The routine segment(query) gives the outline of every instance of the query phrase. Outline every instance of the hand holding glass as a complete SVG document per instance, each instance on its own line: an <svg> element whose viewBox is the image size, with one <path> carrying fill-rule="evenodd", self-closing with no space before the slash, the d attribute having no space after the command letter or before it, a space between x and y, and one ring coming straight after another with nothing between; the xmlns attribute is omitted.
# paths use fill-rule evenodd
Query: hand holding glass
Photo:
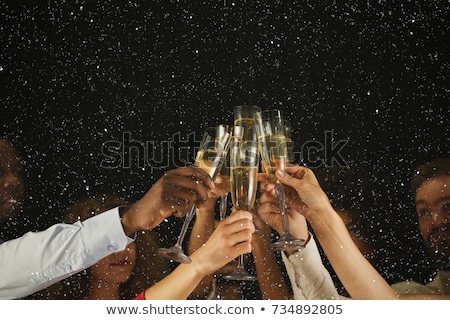
<svg viewBox="0 0 450 320"><path fill-rule="evenodd" d="M258 177L259 154L257 141L253 140L244 140L239 136L233 136L230 147L230 178L231 196L233 204L236 210L243 210L250 211L255 203L256 196ZM246 271L244 267L244 256L240 255L237 268L231 273L223 276L224 279L237 280L256 280L257 278Z"/></svg>
<svg viewBox="0 0 450 320"><path fill-rule="evenodd" d="M283 232L278 240L271 244L274 250L281 251L289 249L295 249L304 247L305 240L293 237L289 232L286 211L286 205L285 194L283 186L276 177L276 170L285 170L289 158L287 143L286 133L284 125L284 120L280 110L267 110L256 113L256 118L258 134L259 148L261 156L262 164L263 169L271 179L275 185L275 189L279 204L281 213Z"/></svg>
<svg viewBox="0 0 450 320"><path fill-rule="evenodd" d="M226 158L229 147L229 143L231 138L231 134L229 131L229 127L225 125L217 125L219 126L208 128L205 132L200 147L197 153L194 165L202 169L208 173L214 181L219 173ZM196 205L194 204L186 215L181 231L176 244L169 248L159 248L158 253L167 258L182 263L191 263L191 259L185 254L181 246L189 225L195 213Z"/></svg>

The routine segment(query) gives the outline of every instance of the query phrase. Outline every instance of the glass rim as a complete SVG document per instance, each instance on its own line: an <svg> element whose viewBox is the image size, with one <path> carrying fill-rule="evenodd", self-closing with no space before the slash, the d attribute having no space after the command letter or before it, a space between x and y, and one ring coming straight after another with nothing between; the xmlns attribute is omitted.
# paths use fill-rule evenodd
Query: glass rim
<svg viewBox="0 0 450 320"><path fill-rule="evenodd" d="M281 109L266 109L259 111L256 113L261 115L272 114L277 114L277 118L278 117L284 120L283 117L283 113Z"/></svg>

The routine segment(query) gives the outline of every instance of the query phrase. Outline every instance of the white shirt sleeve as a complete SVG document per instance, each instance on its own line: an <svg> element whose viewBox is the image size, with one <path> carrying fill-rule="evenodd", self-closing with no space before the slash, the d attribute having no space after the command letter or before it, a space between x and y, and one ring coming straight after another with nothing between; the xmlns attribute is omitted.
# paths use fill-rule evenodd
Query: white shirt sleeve
<svg viewBox="0 0 450 320"><path fill-rule="evenodd" d="M47 287L78 272L91 266L98 261L114 252L123 250L133 240L125 235L119 216L119 208L114 208L84 221L73 224L57 224L43 231L37 232L29 232L19 238L0 244L0 299L14 299L24 297Z"/></svg>
<svg viewBox="0 0 450 320"><path fill-rule="evenodd" d="M331 277L328 271L323 264L321 258L317 245L312 235L310 235L310 239L304 248L300 249L297 253L293 254L288 257L282 251L282 256L292 287L295 300L313 300L336 299L344 299L346 298L339 295Z"/></svg>

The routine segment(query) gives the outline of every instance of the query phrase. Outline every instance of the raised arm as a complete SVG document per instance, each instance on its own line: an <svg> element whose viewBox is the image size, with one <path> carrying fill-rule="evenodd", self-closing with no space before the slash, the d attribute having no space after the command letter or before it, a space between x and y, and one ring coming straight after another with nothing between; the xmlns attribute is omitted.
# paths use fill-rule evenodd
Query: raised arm
<svg viewBox="0 0 450 320"><path fill-rule="evenodd" d="M298 198L293 206L303 214L311 225L319 241L335 271L341 281L353 299L396 299L400 297L363 256L352 240L348 231L342 220L332 207L325 193L320 187L318 182L311 170L300 166L296 166L287 168L287 173L279 171L277 175L281 182L296 191Z"/></svg>
<svg viewBox="0 0 450 320"><path fill-rule="evenodd" d="M216 223L214 211L218 199L221 195L226 193L229 188L229 181L219 176L216 180L214 192L209 192L209 197L202 207L196 209L195 221L190 235L187 247L187 251L189 255L193 254L198 249L210 238L216 227ZM212 283L214 280L214 274L208 274L200 281L198 285L193 291L190 298L197 299L207 299L208 295L212 289Z"/></svg>
<svg viewBox="0 0 450 320"><path fill-rule="evenodd" d="M192 261L190 264L181 264L171 273L155 285L145 290L144 297L148 300L175 300L186 299L198 285L205 275L212 274L227 263L241 254L249 253L251 250L251 239L252 235L255 230L252 220L251 213L244 211L237 211L232 215L220 222L206 243L193 253L190 257Z"/></svg>
<svg viewBox="0 0 450 320"><path fill-rule="evenodd" d="M337 299L342 298L337 291L330 275L322 262L320 254L314 240L308 231L307 223L305 217L295 210L295 204L298 198L296 191L286 187L286 193L288 205L287 209L290 229L289 231L293 236L307 240L305 247L299 250L289 250L281 253L291 284L293 291L293 298L298 300ZM282 232L281 216L275 191L275 187L270 181L264 173L259 176L261 193L260 204L258 210L259 215L273 227L278 233Z"/></svg>
<svg viewBox="0 0 450 320"><path fill-rule="evenodd" d="M261 293L264 300L286 300L292 298L285 279L278 264L278 262L274 252L271 247L271 227L265 223L258 214L253 214L253 220L258 231L253 235L252 246L252 253L254 258L257 277Z"/></svg>
<svg viewBox="0 0 450 320"><path fill-rule="evenodd" d="M205 171L195 167L185 167L169 171L155 183L141 199L119 214L119 208L112 209L108 212L74 224L57 224L44 231L31 233L10 241L0 244L0 299L16 299L36 292L88 267L114 252L124 250L125 246L133 240L127 237L140 230L151 230L161 223L164 219L172 215L182 217L195 202L200 208L208 197L208 190L215 189L210 177Z"/></svg>

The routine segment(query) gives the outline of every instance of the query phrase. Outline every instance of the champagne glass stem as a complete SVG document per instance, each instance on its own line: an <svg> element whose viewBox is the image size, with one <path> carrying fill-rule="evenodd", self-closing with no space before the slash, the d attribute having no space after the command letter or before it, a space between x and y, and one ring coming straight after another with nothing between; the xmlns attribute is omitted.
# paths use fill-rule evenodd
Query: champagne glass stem
<svg viewBox="0 0 450 320"><path fill-rule="evenodd" d="M227 205L228 193L225 194L221 196L219 211L219 215L221 221L222 220L225 218L227 210Z"/></svg>
<svg viewBox="0 0 450 320"><path fill-rule="evenodd" d="M183 240L187 232L188 227L195 213L196 205L194 204L192 208L188 211L183 222L183 225L176 244L169 248L159 248L158 253L164 256L169 259L182 263L191 263L191 259L183 252L182 245Z"/></svg>
<svg viewBox="0 0 450 320"><path fill-rule="evenodd" d="M282 221L282 228L283 230L278 241L272 243L272 247L274 250L281 251L289 249L298 249L304 247L305 239L298 239L292 236L289 231L288 222L286 211L286 201L284 188L282 184L277 184L275 188L280 208L281 215Z"/></svg>
<svg viewBox="0 0 450 320"><path fill-rule="evenodd" d="M245 261L244 260L244 255L240 255L239 257L239 261L238 262L239 268L243 268L244 266Z"/></svg>
<svg viewBox="0 0 450 320"><path fill-rule="evenodd" d="M190 222L191 222L194 215L196 209L196 205L194 204L190 210L186 214L180 234L176 243L176 246L181 247L183 241L188 229Z"/></svg>
<svg viewBox="0 0 450 320"><path fill-rule="evenodd" d="M284 189L282 185L283 184L277 183L275 189L276 193L279 203L281 214L282 222L283 234L286 235L289 233L288 226L288 224L286 212L286 201Z"/></svg>

